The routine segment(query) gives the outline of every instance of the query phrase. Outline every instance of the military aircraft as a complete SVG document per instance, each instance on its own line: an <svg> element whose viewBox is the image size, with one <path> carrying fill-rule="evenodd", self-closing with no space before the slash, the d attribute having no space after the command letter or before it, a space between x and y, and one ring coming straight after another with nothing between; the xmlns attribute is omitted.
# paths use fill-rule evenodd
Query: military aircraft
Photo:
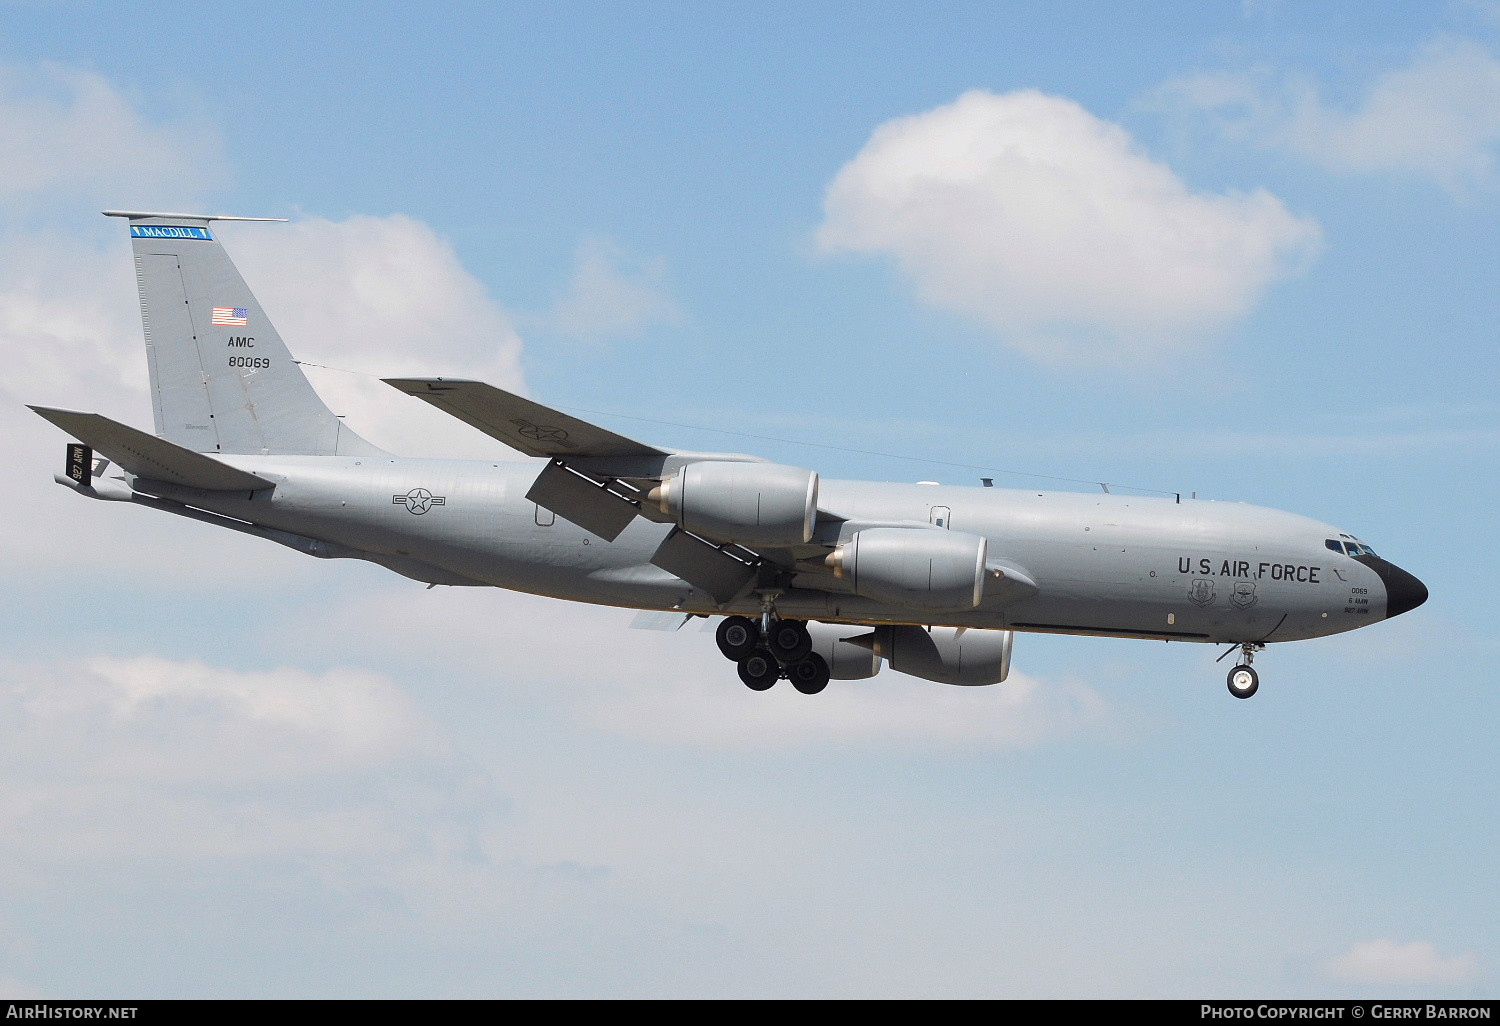
<svg viewBox="0 0 1500 1026"><path fill-rule="evenodd" d="M386 381L530 457L524 461L467 461L395 457L355 434L318 396L211 230L212 221L269 219L105 210L128 221L145 330L155 428L150 434L95 414L32 406L73 438L59 482L90 498L134 503L264 538L319 558L361 558L431 586L491 586L653 612L679 627L693 617L718 617L717 644L747 686L759 692L786 678L801 693L819 693L830 681L870 678L882 667L949 685L988 685L1007 679L1015 631L1219 643L1242 655L1227 677L1231 694L1248 699L1260 685L1251 661L1267 644L1337 634L1409 611L1428 599L1427 587L1352 535L1306 517L1240 503L823 479L815 472L739 454L694 452L642 443L482 382L428 376Z"/></svg>

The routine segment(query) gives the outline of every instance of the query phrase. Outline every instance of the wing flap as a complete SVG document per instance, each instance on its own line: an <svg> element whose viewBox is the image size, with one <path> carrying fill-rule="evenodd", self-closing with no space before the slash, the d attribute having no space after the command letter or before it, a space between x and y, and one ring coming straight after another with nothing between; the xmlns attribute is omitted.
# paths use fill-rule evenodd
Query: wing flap
<svg viewBox="0 0 1500 1026"><path fill-rule="evenodd" d="M384 382L426 402L527 455L572 460L597 457L663 459L668 453L479 381L437 378L384 378Z"/></svg>
<svg viewBox="0 0 1500 1026"><path fill-rule="evenodd" d="M210 457L97 414L31 406L33 411L135 476L181 486L207 490L255 490L272 487L272 482L247 472L236 469Z"/></svg>
<svg viewBox="0 0 1500 1026"><path fill-rule="evenodd" d="M722 605L746 590L756 577L755 568L719 548L675 527L654 553L650 562L701 589Z"/></svg>
<svg viewBox="0 0 1500 1026"><path fill-rule="evenodd" d="M613 541L635 518L639 510L639 505L592 481L569 470L559 461L553 459L539 475L527 493L526 498L574 523L607 541Z"/></svg>

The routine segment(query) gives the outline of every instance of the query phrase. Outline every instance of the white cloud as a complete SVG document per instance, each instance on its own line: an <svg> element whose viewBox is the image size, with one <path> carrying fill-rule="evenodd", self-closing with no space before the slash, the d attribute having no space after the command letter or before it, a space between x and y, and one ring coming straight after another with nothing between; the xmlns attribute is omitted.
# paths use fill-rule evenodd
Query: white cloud
<svg viewBox="0 0 1500 1026"><path fill-rule="evenodd" d="M201 195L205 186L224 178L221 136L214 127L192 120L166 124L149 121L107 80L96 73L49 63L0 65L0 204L29 203L42 194L69 193L119 207L151 209Z"/></svg>
<svg viewBox="0 0 1500 1026"><path fill-rule="evenodd" d="M755 750L827 745L974 746L1029 748L1082 733L1098 733L1109 726L1110 712L1100 694L1082 685L1052 684L1014 671L1004 683L979 689L932 684L884 668L876 680L834 681L818 696L803 696L786 684L760 695L739 686L731 664L721 659L717 681L697 677L672 679L657 675L635 687L593 696L581 709L586 721L603 730L670 744Z"/></svg>
<svg viewBox="0 0 1500 1026"><path fill-rule="evenodd" d="M1417 985L1458 985L1471 982L1477 977L1478 961L1473 953L1447 958L1440 955L1432 942L1416 941L1405 944L1383 938L1363 943L1358 943L1323 965L1324 974L1337 981L1382 986Z"/></svg>
<svg viewBox="0 0 1500 1026"><path fill-rule="evenodd" d="M59 779L113 779L197 788L284 781L322 774L369 770L433 745L433 732L389 680L365 670L333 669L319 674L296 668L243 672L152 656L124 657L95 656L77 663L13 669L3 693L6 745L2 763L27 776L47 766Z"/></svg>
<svg viewBox="0 0 1500 1026"><path fill-rule="evenodd" d="M662 258L634 262L617 246L605 240L587 239L580 245L575 257L575 266L567 291L544 320L564 335L589 342L639 335L647 326L656 323L673 323L680 319L680 313L664 284L665 262Z"/></svg>
<svg viewBox="0 0 1500 1026"><path fill-rule="evenodd" d="M818 240L825 251L891 255L927 304L977 318L1027 354L1043 359L1093 358L1114 361L1186 350L1249 309L1266 286L1315 252L1321 235L1316 222L1292 216L1270 192L1192 193L1168 167L1147 157L1120 126L1097 118L1070 100L1027 90L998 95L977 89L940 108L883 124L829 187Z"/></svg>
<svg viewBox="0 0 1500 1026"><path fill-rule="evenodd" d="M164 657L95 657L84 660L5 667L0 673L0 845L8 861L52 867L128 857L166 860L201 858L241 863L266 857L353 856L367 859L360 871L393 885L426 893L433 864L467 857L503 799L454 754L441 732L384 676L361 669L237 671Z"/></svg>
<svg viewBox="0 0 1500 1026"><path fill-rule="evenodd" d="M18 401L89 409L136 422L150 415L147 365L130 251L120 222L101 218L93 231L9 232L0 237L0 353L7 369L0 381L0 392Z"/></svg>
<svg viewBox="0 0 1500 1026"><path fill-rule="evenodd" d="M1251 73L1217 72L1169 81L1157 91L1153 101L1166 107L1206 113L1213 118L1213 127L1226 138L1293 152L1335 171L1357 173L1389 172L1428 178L1457 194L1474 185L1494 183L1497 150L1500 146L1500 61L1474 41L1444 37L1426 43L1407 65L1377 77L1358 106L1343 110L1326 103L1317 84L1303 77L1277 74L1264 69Z"/></svg>
<svg viewBox="0 0 1500 1026"><path fill-rule="evenodd" d="M217 232L296 359L340 369L308 368L309 377L334 410L373 442L403 455L514 459L516 453L464 424L380 382L382 376L444 376L476 378L516 392L524 388L520 366L521 342L504 310L460 262L451 245L424 223L400 214L383 217L357 215L338 222L313 217L285 225L220 224Z"/></svg>

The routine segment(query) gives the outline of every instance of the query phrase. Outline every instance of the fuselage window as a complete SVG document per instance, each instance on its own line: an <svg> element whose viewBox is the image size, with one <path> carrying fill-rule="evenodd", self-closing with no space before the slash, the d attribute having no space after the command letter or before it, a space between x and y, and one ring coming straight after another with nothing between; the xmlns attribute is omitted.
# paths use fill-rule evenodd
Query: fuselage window
<svg viewBox="0 0 1500 1026"><path fill-rule="evenodd" d="M1324 542L1327 548L1337 553L1343 554L1344 550L1340 542L1334 539L1328 539Z"/></svg>

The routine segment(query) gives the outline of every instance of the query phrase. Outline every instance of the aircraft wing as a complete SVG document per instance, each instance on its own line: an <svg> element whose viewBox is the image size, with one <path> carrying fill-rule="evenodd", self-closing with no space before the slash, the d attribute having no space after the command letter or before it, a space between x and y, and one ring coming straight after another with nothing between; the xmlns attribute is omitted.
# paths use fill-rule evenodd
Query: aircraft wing
<svg viewBox="0 0 1500 1026"><path fill-rule="evenodd" d="M470 380L435 378L383 379L386 383L410 395L415 396L529 456L568 460L597 457L662 459L669 453L617 434L483 382Z"/></svg>
<svg viewBox="0 0 1500 1026"><path fill-rule="evenodd" d="M138 477L183 486L207 490L255 490L272 487L273 482L227 465L213 458L97 414L31 406L32 410L128 472Z"/></svg>
<svg viewBox="0 0 1500 1026"><path fill-rule="evenodd" d="M527 455L550 459L525 496L530 500L609 542L616 538L638 517L669 524L674 520L659 509L651 494L674 459L743 461L748 458L726 454L682 454L650 446L479 381L438 378L383 379L397 389L421 399ZM678 526L669 533L650 559L652 564L697 586L722 603L746 591L756 579L758 564L771 563L791 572L797 562L791 551L756 551L739 544L721 544Z"/></svg>

